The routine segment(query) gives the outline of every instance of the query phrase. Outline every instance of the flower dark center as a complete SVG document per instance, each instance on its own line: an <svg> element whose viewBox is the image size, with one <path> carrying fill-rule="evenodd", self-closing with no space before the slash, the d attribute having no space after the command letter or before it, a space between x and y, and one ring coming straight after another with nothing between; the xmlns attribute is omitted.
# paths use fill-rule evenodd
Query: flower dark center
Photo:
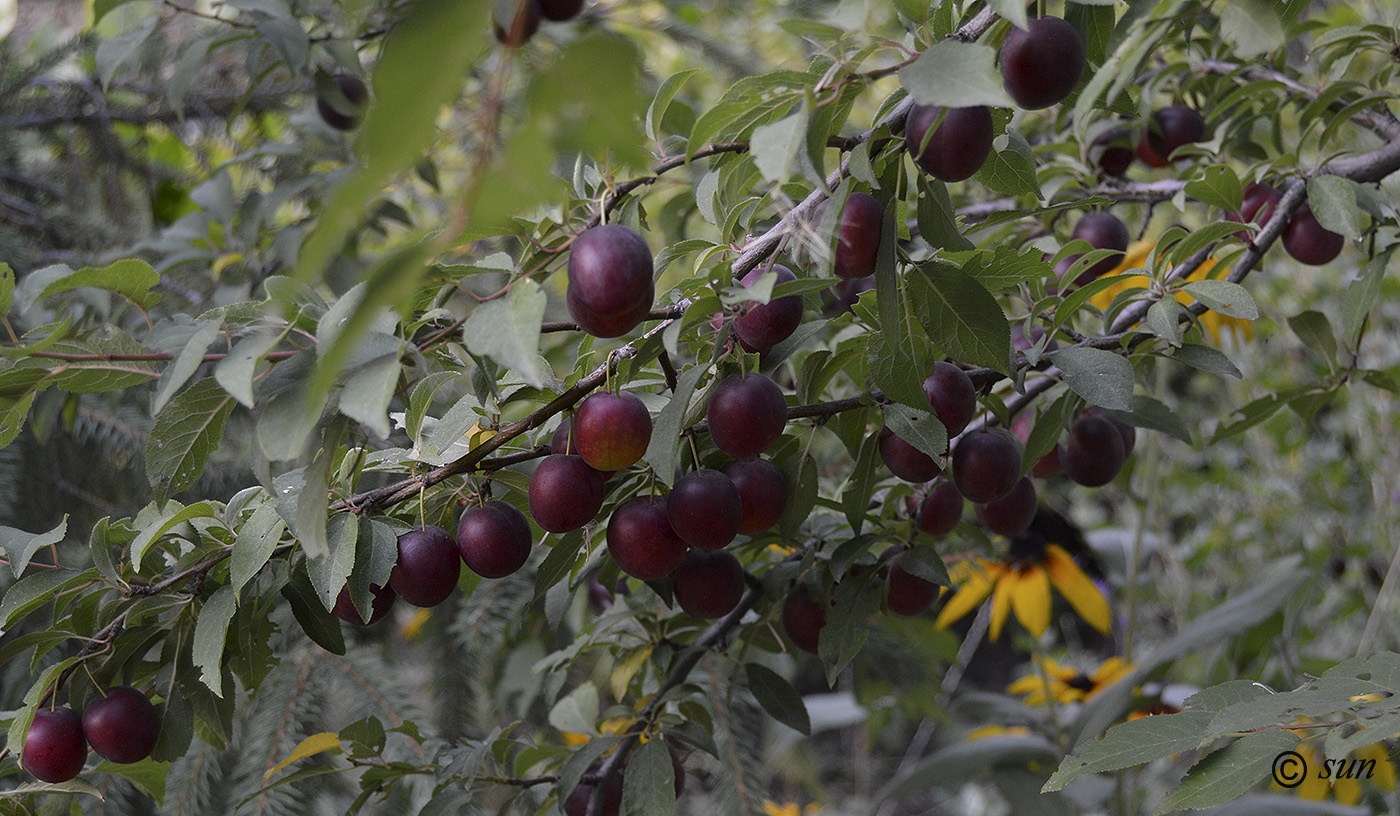
<svg viewBox="0 0 1400 816"><path fill-rule="evenodd" d="M1096 684L1090 677L1082 674L1077 674L1065 683L1070 687L1085 692L1093 690Z"/></svg>
<svg viewBox="0 0 1400 816"><path fill-rule="evenodd" d="M1023 561L1039 563L1045 561L1046 551L1046 541L1043 536L1033 533L1028 533L1013 538L1009 548L1009 554L1012 561Z"/></svg>

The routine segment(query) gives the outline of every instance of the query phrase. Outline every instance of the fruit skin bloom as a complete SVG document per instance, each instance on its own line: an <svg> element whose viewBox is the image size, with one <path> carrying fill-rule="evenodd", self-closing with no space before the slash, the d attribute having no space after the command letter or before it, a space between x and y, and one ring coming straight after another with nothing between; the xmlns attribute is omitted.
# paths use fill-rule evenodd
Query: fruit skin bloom
<svg viewBox="0 0 1400 816"><path fill-rule="evenodd" d="M1208 310L1199 317L1202 327L1214 343L1219 344L1222 336L1227 331L1247 340L1253 337L1252 323L1246 320L1230 317ZM1143 270L1148 256L1156 246L1155 241L1143 240L1132 244L1117 267L1106 273L1105 277L1130 273ZM1146 275L1133 275L1094 294L1088 302L1100 310L1105 310L1122 291L1147 288L1151 280ZM1207 279L1215 264L1215 259L1208 259L1186 279L1194 281ZM1179 291L1176 295L1178 302L1188 306L1196 301L1191 296Z"/></svg>
<svg viewBox="0 0 1400 816"><path fill-rule="evenodd" d="M977 557L954 566L953 577L961 586L943 608L935 622L937 628L945 628L975 609L990 595L993 603L989 634L992 640L998 639L1010 611L1014 610L1018 620L1033 636L1040 637L1049 627L1051 612L1050 586L1054 586L1079 616L1096 629L1106 634L1111 630L1110 612L1106 598L1066 551L1057 544L1044 543L1040 536L1019 536L1013 543L1013 558L994 563Z"/></svg>
<svg viewBox="0 0 1400 816"><path fill-rule="evenodd" d="M1037 659L1043 668L1044 678L1038 671L1010 683L1007 691L1012 694L1024 695L1026 704L1034 706L1045 705L1048 699L1053 699L1056 704L1065 704L1082 702L1092 697L1130 672L1134 666L1115 656L1104 661L1092 674L1086 675L1069 666L1064 666L1051 659Z"/></svg>

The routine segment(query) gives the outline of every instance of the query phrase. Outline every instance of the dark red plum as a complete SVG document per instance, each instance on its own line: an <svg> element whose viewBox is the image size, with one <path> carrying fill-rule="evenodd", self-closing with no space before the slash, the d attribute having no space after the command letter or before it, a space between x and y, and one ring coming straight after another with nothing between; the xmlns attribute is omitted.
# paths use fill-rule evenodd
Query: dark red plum
<svg viewBox="0 0 1400 816"><path fill-rule="evenodd" d="M1345 246L1344 236L1326 229L1317 221L1309 206L1305 204L1295 214L1282 233L1282 242L1287 253L1301 263L1309 265L1324 265L1334 260Z"/></svg>
<svg viewBox="0 0 1400 816"><path fill-rule="evenodd" d="M605 391L592 394L580 404L572 423L572 436L574 445L585 462L599 471L616 471L630 466L640 460L648 448L652 431L652 421L649 413L640 399L631 393L623 392L614 393Z"/></svg>
<svg viewBox="0 0 1400 816"><path fill-rule="evenodd" d="M929 134L942 109L936 106L915 105L909 112L906 127L906 146L920 168L934 177L946 182L962 181L974 175L982 166L990 155L994 133L993 121L989 109L981 106L949 109L940 124Z"/></svg>
<svg viewBox="0 0 1400 816"><path fill-rule="evenodd" d="M953 449L952 468L954 482L964 497L978 504L994 501L1010 493L1020 478L1022 447L1011 434L1002 429L984 430L963 435Z"/></svg>
<svg viewBox="0 0 1400 816"><path fill-rule="evenodd" d="M1121 263L1130 241L1128 229L1122 221L1112 214L1100 212L1087 214L1077 222L1072 232L1072 238L1086 240L1093 248L1113 250L1113 254L1096 262L1080 273L1075 281L1075 285L1083 285L1111 271Z"/></svg>
<svg viewBox="0 0 1400 816"><path fill-rule="evenodd" d="M848 196L839 222L833 260L833 271L839 278L850 279L872 276L875 272L885 211L878 199L868 193L856 192Z"/></svg>
<svg viewBox="0 0 1400 816"><path fill-rule="evenodd" d="M692 550L686 554L673 574L673 591L677 602L687 614L700 619L713 619L722 617L735 609L742 598L745 582L743 569L738 560L729 551L717 550L712 552Z"/></svg>
<svg viewBox="0 0 1400 816"><path fill-rule="evenodd" d="M1205 122L1198 112L1186 105L1172 105L1156 111L1137 146L1137 156L1145 163L1154 168L1167 167L1171 153L1185 144L1203 141L1205 137Z"/></svg>
<svg viewBox="0 0 1400 816"><path fill-rule="evenodd" d="M338 130L347 131L356 128L360 123L368 98L368 87L359 77L344 73L336 73L330 77L352 109L344 112L326 96L318 94L315 101L317 112L326 124Z"/></svg>
<svg viewBox="0 0 1400 816"><path fill-rule="evenodd" d="M654 581L671 574L679 565L689 547L675 532L668 519L666 496L634 496L621 504L614 510L607 528L606 539L609 552L622 571L643 581Z"/></svg>
<svg viewBox="0 0 1400 816"><path fill-rule="evenodd" d="M730 543L739 532L743 515L742 499L736 485L723 473L713 470L699 470L686 475L677 481L667 499L667 514L672 528L684 542L704 550L718 550Z"/></svg>
<svg viewBox="0 0 1400 816"><path fill-rule="evenodd" d="M883 427L880 433L879 448L882 459L893 475L904 481L918 483L930 481L942 472L938 461L899 437L887 427Z"/></svg>
<svg viewBox="0 0 1400 816"><path fill-rule="evenodd" d="M544 458L536 468L531 477L528 490L530 514L541 528L552 533L562 533L581 528L594 519L604 503L606 490L603 475L576 455L555 454Z"/></svg>
<svg viewBox="0 0 1400 816"><path fill-rule="evenodd" d="M962 432L975 415L977 408L976 389L968 375L960 367L948 362L942 361L935 363L933 371L923 382L923 388L933 412L945 427L949 440Z"/></svg>
<svg viewBox="0 0 1400 816"><path fill-rule="evenodd" d="M995 533L1009 537L1014 537L1024 532L1029 526L1034 517L1037 507L1037 493L1031 479L1022 477L1009 493L1001 498L987 503L976 505L975 509L978 520L989 530Z"/></svg>
<svg viewBox="0 0 1400 816"><path fill-rule="evenodd" d="M528 561L533 542L529 523L524 514L512 505L501 501L490 501L479 506L470 508L463 513L458 524L456 542L460 557L473 572L485 578L501 578L513 574Z"/></svg>
<svg viewBox="0 0 1400 816"><path fill-rule="evenodd" d="M1073 481L1084 486L1095 487L1109 483L1117 476L1126 459L1123 436L1113 423L1101 416L1086 416L1077 420L1071 428L1066 442L1060 449L1060 463L1064 473Z"/></svg>
<svg viewBox="0 0 1400 816"><path fill-rule="evenodd" d="M560 22L568 21L580 13L584 4L584 0L537 0L543 17L551 21Z"/></svg>
<svg viewBox="0 0 1400 816"><path fill-rule="evenodd" d="M817 655L820 632L827 622L826 609L815 601L805 587L797 586L790 591L783 605L781 619L784 630L793 644L803 651Z"/></svg>
<svg viewBox="0 0 1400 816"><path fill-rule="evenodd" d="M953 530L963 517L964 497L952 482L944 482L930 491L921 504L919 514L919 524L922 531L935 536L945 535Z"/></svg>
<svg viewBox="0 0 1400 816"><path fill-rule="evenodd" d="M348 584L342 587L332 611L335 616L356 626L368 626L378 622L388 615L398 597L390 587L370 584L371 597L370 618L367 622L359 614L354 605Z"/></svg>
<svg viewBox="0 0 1400 816"><path fill-rule="evenodd" d="M432 607L444 602L457 586L461 564L457 550L457 543L447 531L435 526L430 525L424 528L411 530L398 537L398 560L390 574L390 586L397 595L409 603L421 607Z"/></svg>
<svg viewBox="0 0 1400 816"><path fill-rule="evenodd" d="M1128 128L1121 127L1111 129L1101 134L1091 142L1090 153L1090 160L1095 161L1100 172L1105 176L1116 178L1122 178L1130 167L1134 157L1134 152L1131 140L1131 132Z"/></svg>
<svg viewBox="0 0 1400 816"><path fill-rule="evenodd" d="M787 422L787 405L781 389L773 380L762 374L753 373L745 375L732 375L719 383L711 394L707 409L707 420L712 440L719 449L732 458L739 459L756 456L769 448L781 437Z"/></svg>
<svg viewBox="0 0 1400 816"><path fill-rule="evenodd" d="M1005 89L1020 108L1028 110L1048 108L1064 100L1076 87L1087 64L1085 46L1077 31L1066 20L1056 17L1042 17L1030 20L1026 30L1013 27L1004 39L998 56Z"/></svg>
<svg viewBox="0 0 1400 816"><path fill-rule="evenodd" d="M754 535L769 529L780 520L786 508L788 493L787 483L780 468L768 460L754 458L735 461L725 465L722 471L734 484L740 495L742 511L739 534Z"/></svg>
<svg viewBox="0 0 1400 816"><path fill-rule="evenodd" d="M734 321L734 332L746 352L764 354L791 335L802 321L803 309L803 298L799 295L790 295L772 299L766 304L753 303L747 304L747 310ZM780 264L774 264L771 270L776 276L775 285L795 281L797 276L787 267ZM760 267L749 272L741 281L743 286L750 287L764 274L770 270Z"/></svg>
<svg viewBox="0 0 1400 816"><path fill-rule="evenodd" d="M900 562L903 558L895 561L888 571L887 607L890 611L903 616L915 616L927 610L938 597L940 589L938 585L905 571Z"/></svg>
<svg viewBox="0 0 1400 816"><path fill-rule="evenodd" d="M137 762L150 756L155 747L159 734L159 715L145 694L129 686L119 686L108 689L105 694L89 702L82 716L83 735L96 753L113 763L126 764Z"/></svg>
<svg viewBox="0 0 1400 816"><path fill-rule="evenodd" d="M24 741L21 764L26 771L41 781L55 784L70 781L81 772L86 761L87 749L80 717L69 707L39 708Z"/></svg>

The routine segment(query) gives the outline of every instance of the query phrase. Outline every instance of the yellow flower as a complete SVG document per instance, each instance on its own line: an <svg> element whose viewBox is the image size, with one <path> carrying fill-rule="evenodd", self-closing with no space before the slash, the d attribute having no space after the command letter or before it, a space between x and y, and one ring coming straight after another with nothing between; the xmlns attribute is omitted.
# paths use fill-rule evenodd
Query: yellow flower
<svg viewBox="0 0 1400 816"><path fill-rule="evenodd" d="M801 807L795 803L789 802L780 804L765 798L760 809L767 816L813 816L821 811L821 806L814 803Z"/></svg>
<svg viewBox="0 0 1400 816"><path fill-rule="evenodd" d="M1131 671L1132 665L1115 656L1104 661L1092 674L1086 675L1069 666L1063 666L1050 659L1036 659L1043 667L1044 679L1040 672L1034 672L1011 683L1007 690L1013 694L1025 695L1027 705L1045 705L1048 696L1058 704L1067 704L1087 700Z"/></svg>
<svg viewBox="0 0 1400 816"><path fill-rule="evenodd" d="M1252 324L1248 321L1223 315L1213 311L1207 311L1200 318L1201 326L1217 344L1223 331L1229 330L1246 339L1252 338ZM1089 299L1090 303L1102 310L1107 308L1118 294L1126 290L1147 288L1150 279L1145 275L1133 275L1097 293ZM1120 264L1107 275L1118 275L1144 268L1148 256L1156 245L1153 241L1144 240L1132 244ZM1188 281L1205 280L1215 264L1215 259L1208 259L1188 277ZM1181 304L1190 305L1195 299L1183 292L1177 292L1176 297Z"/></svg>
<svg viewBox="0 0 1400 816"><path fill-rule="evenodd" d="M1306 765L1304 780L1293 789L1300 798L1321 802L1330 796L1342 804L1355 805L1361 798L1361 779L1367 779L1381 789L1394 791L1396 787L1396 773L1382 744L1371 744L1343 760L1331 760L1329 765L1313 747L1303 744L1294 750L1304 758ZM1273 788L1280 787L1275 780Z"/></svg>
<svg viewBox="0 0 1400 816"><path fill-rule="evenodd" d="M967 740L974 740L998 736L1029 736L1031 732L1027 726L1010 726L988 725L970 731L965 735Z"/></svg>
<svg viewBox="0 0 1400 816"><path fill-rule="evenodd" d="M1054 586L1081 618L1103 633L1108 633L1111 623L1108 602L1098 588L1061 546L1045 543L1037 537L1023 537L1015 540L1009 561L993 562L978 558L955 566L954 577L961 577L961 586L944 607L934 624L943 629L978 607L990 595L993 603L989 633L992 640L998 640L1009 612L1013 610L1021 624L1036 637L1042 636L1050 624L1051 606L1050 586Z"/></svg>

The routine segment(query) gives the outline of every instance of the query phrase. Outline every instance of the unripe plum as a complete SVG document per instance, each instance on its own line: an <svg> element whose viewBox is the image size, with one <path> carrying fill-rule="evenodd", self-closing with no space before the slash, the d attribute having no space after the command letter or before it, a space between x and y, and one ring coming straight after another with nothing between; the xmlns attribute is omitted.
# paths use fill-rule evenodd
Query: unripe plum
<svg viewBox="0 0 1400 816"><path fill-rule="evenodd" d="M747 303L747 311L734 321L734 332L746 352L764 354L791 335L802 321L803 301L801 295L790 295L771 299L767 304ZM797 280L795 274L787 267L780 264L774 264L771 269L776 277L775 285ZM759 266L740 279L743 286L750 287L764 274L771 270Z"/></svg>
<svg viewBox="0 0 1400 816"><path fill-rule="evenodd" d="M368 88L360 78L351 74L337 73L330 77L354 110L342 112L325 96L318 94L315 101L317 112L325 123L335 129L345 131L351 130L358 126L362 117L363 110L368 100Z"/></svg>
<svg viewBox="0 0 1400 816"><path fill-rule="evenodd" d="M904 570L901 564L902 557L888 569L888 580L887 606L890 611L903 616L912 616L920 614L929 608L939 595L939 586Z"/></svg>
<svg viewBox="0 0 1400 816"><path fill-rule="evenodd" d="M1013 537L1022 533L1029 527L1037 509L1037 496L1035 488L1030 479L1022 477L1008 494L999 499L975 506L976 514L980 522L990 531L1009 537Z"/></svg>
<svg viewBox="0 0 1400 816"><path fill-rule="evenodd" d="M421 607L433 607L445 601L457 586L461 565L458 555L456 542L448 532L439 527L430 525L424 528L411 530L398 537L398 559L390 574L390 586L397 595L409 603Z"/></svg>
<svg viewBox="0 0 1400 816"><path fill-rule="evenodd" d="M514 573L524 565L529 557L533 543L529 523L524 514L512 505L501 501L489 501L479 506L470 508L463 513L458 524L456 542L461 559L475 573L486 578L502 578Z"/></svg>
<svg viewBox="0 0 1400 816"><path fill-rule="evenodd" d="M613 512L606 531L606 541L609 552L622 571L643 581L654 581L671 574L679 565L689 547L673 530L668 518L666 496L635 496L620 504Z"/></svg>
<svg viewBox="0 0 1400 816"><path fill-rule="evenodd" d="M1283 245L1288 254L1301 263L1311 265L1323 265L1333 260L1339 255L1345 244L1344 236L1326 229L1317 221L1308 205L1303 205L1295 214L1282 233Z"/></svg>
<svg viewBox="0 0 1400 816"><path fill-rule="evenodd" d="M119 686L108 689L103 696L90 702L82 715L82 728L84 736L95 752L104 758L115 763L125 764L137 762L151 755L159 735L159 718L155 708L145 694L129 686Z"/></svg>
<svg viewBox="0 0 1400 816"><path fill-rule="evenodd" d="M722 471L733 482L740 496L742 512L738 533L753 536L770 528L780 520L786 508L788 493L787 483L780 468L768 460L754 458L735 461L725 465Z"/></svg>
<svg viewBox="0 0 1400 816"><path fill-rule="evenodd" d="M929 136L929 131L942 109L937 106L915 105L909 112L906 125L906 146L921 169L944 182L954 182L971 178L982 166L991 153L994 127L990 111L982 106L949 109L940 123Z"/></svg>
<svg viewBox="0 0 1400 816"><path fill-rule="evenodd" d="M952 468L954 482L961 493L976 504L994 501L1010 493L1020 478L1022 450L1015 438L1005 430L993 429L966 434L960 438L953 451Z"/></svg>
<svg viewBox="0 0 1400 816"><path fill-rule="evenodd" d="M826 609L815 601L805 587L797 586L791 590L785 600L782 611L782 625L789 639L800 649L812 654L817 654L820 631L826 625L827 619Z"/></svg>
<svg viewBox="0 0 1400 816"><path fill-rule="evenodd" d="M833 260L833 271L839 278L850 279L872 276L875 271L883 227L885 211L878 199L868 193L857 192L849 194L841 214Z"/></svg>
<svg viewBox="0 0 1400 816"><path fill-rule="evenodd" d="M1028 110L1047 108L1064 100L1076 87L1087 63L1085 46L1077 31L1066 20L1056 17L1041 17L1029 21L1028 30L1013 27L1003 41L999 55L1004 87L1019 107Z"/></svg>
<svg viewBox="0 0 1400 816"><path fill-rule="evenodd" d="M933 412L945 427L949 439L953 438L963 430L975 415L977 408L976 389L968 375L960 367L948 362L940 361L934 364L933 372L923 381L923 389Z"/></svg>
<svg viewBox="0 0 1400 816"><path fill-rule="evenodd" d="M945 535L953 530L962 518L964 502L964 497L952 482L944 482L930 491L921 504L919 514L919 524L922 531L931 535L940 536Z"/></svg>
<svg viewBox="0 0 1400 816"><path fill-rule="evenodd" d="M707 409L707 420L711 437L717 447L730 457L738 459L756 456L769 448L780 439L787 422L787 405L781 389L773 380L762 374L752 373L745 375L732 375L718 384L711 394Z"/></svg>
<svg viewBox="0 0 1400 816"><path fill-rule="evenodd" d="M735 609L743 595L745 581L742 567L737 559L729 551L719 550L710 552L691 549L683 558L673 574L673 593L682 610L693 617L703 619L713 619L722 617Z"/></svg>
<svg viewBox="0 0 1400 816"><path fill-rule="evenodd" d="M602 507L606 492L603 475L585 463L580 456L556 454L544 458L531 475L528 491L530 514L541 528L552 533L562 533L581 528L594 518Z"/></svg>
<svg viewBox="0 0 1400 816"><path fill-rule="evenodd" d="M882 459L893 475L902 480L914 483L926 482L938 476L942 471L938 461L901 438L887 427L882 427L879 440L879 449Z"/></svg>
<svg viewBox="0 0 1400 816"><path fill-rule="evenodd" d="M389 614L397 598L391 587L370 584L371 597L370 618L367 622L360 615L354 605L348 584L342 587L332 611L335 616L356 626L368 626L378 622Z"/></svg>
<svg viewBox="0 0 1400 816"><path fill-rule="evenodd" d="M21 763L24 769L39 780L50 783L66 782L76 777L82 770L86 760L87 750L81 718L69 707L39 708L25 738Z"/></svg>
<svg viewBox="0 0 1400 816"><path fill-rule="evenodd" d="M1137 156L1151 167L1158 168L1167 166L1171 154L1182 145L1203 141L1205 137L1205 122L1198 112L1186 105L1173 105L1158 110L1152 115L1152 119L1137 146Z"/></svg>
<svg viewBox="0 0 1400 816"><path fill-rule="evenodd" d="M627 392L599 392L591 395L580 405L573 420L573 443L586 463L600 471L616 471L630 466L642 458L648 447L652 432L651 416L639 397Z"/></svg>
<svg viewBox="0 0 1400 816"><path fill-rule="evenodd" d="M1123 436L1113 423L1101 416L1087 416L1078 419L1070 429L1068 440L1061 448L1060 462L1064 472L1070 479L1081 485L1095 487L1106 484L1115 478L1126 460Z"/></svg>

